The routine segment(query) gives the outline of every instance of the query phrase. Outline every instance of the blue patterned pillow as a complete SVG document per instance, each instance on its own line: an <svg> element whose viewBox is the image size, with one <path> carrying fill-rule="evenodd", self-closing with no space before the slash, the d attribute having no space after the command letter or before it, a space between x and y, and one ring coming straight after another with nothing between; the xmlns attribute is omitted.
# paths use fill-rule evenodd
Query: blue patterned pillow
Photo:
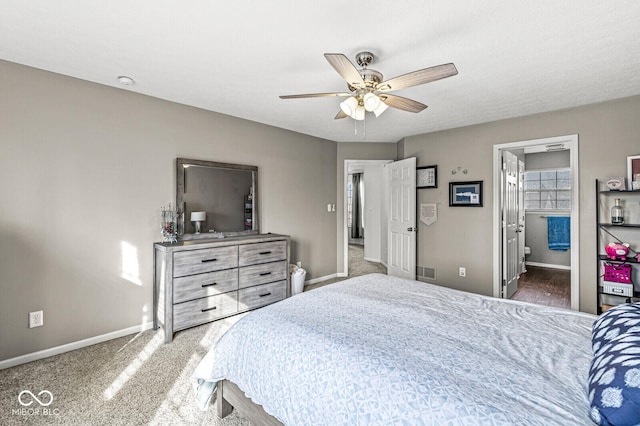
<svg viewBox="0 0 640 426"><path fill-rule="evenodd" d="M610 341L620 335L630 332L640 332L640 302L633 304L622 304L614 307L601 315L593 324L592 337L592 347L594 352L598 351L602 345Z"/></svg>
<svg viewBox="0 0 640 426"><path fill-rule="evenodd" d="M637 304L613 309L602 315L594 324L592 340L594 347L594 355L589 374L589 384L590 418L599 425L640 425L640 328L633 319L640 319L640 310Z"/></svg>

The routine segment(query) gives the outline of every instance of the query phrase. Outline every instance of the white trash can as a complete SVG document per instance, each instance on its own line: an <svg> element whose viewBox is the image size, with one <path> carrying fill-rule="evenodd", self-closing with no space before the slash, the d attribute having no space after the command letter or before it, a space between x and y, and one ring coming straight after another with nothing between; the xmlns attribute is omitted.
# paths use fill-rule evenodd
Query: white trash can
<svg viewBox="0 0 640 426"><path fill-rule="evenodd" d="M303 292L305 279L306 275L306 270L295 265L291 264L290 266L291 282L291 292L292 296Z"/></svg>

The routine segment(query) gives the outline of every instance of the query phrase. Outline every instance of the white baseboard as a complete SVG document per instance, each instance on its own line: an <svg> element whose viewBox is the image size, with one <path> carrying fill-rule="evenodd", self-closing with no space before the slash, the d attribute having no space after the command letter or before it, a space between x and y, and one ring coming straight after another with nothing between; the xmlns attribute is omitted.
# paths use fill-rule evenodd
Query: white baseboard
<svg viewBox="0 0 640 426"><path fill-rule="evenodd" d="M378 259L364 257L363 259L367 261L378 263L381 263L381 259L377 258Z"/></svg>
<svg viewBox="0 0 640 426"><path fill-rule="evenodd" d="M339 274L333 274L325 276L316 278L315 278L311 280L305 281L305 285L311 284L315 284L324 281L334 278L338 277L341 275Z"/></svg>
<svg viewBox="0 0 640 426"><path fill-rule="evenodd" d="M537 267L541 267L553 269L567 270L571 270L571 266L559 265L550 264L535 262L525 262L525 265Z"/></svg>
<svg viewBox="0 0 640 426"><path fill-rule="evenodd" d="M42 359L74 350L100 343L121 337L151 329L153 325L152 321L139 325L93 337L43 350L0 361L0 370L26 363Z"/></svg>

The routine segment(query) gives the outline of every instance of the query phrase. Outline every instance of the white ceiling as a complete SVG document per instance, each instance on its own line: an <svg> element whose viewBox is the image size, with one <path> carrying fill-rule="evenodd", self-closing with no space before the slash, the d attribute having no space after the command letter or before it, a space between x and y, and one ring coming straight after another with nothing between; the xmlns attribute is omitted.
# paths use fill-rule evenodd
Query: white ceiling
<svg viewBox="0 0 640 426"><path fill-rule="evenodd" d="M395 142L403 137L640 94L640 0L521 0L487 1L424 0L347 2L335 0L304 2L297 0L261 1L221 1L113 0L100 2L71 0L0 0L0 58L26 65L336 141ZM345 91L346 85L323 57L323 53L345 53L353 63L356 52L370 49L378 58L371 66L389 78L426 67L453 62L460 72L457 76L393 93L427 104L429 108L418 114L389 109L378 118L369 113L364 123L350 119L334 120L341 98L280 100L277 95ZM137 84L123 87L116 81L119 75L131 76Z"/></svg>

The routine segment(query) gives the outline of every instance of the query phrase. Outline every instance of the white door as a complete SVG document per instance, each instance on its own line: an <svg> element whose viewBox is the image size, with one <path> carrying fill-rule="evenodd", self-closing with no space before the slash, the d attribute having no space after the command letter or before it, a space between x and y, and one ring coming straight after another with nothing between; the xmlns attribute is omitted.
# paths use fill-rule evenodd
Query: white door
<svg viewBox="0 0 640 426"><path fill-rule="evenodd" d="M503 151L502 156L503 161L502 186L502 260L502 288L501 297L505 298L509 298L514 294L517 289L519 271L518 266L518 175L518 161L517 156L507 151Z"/></svg>
<svg viewBox="0 0 640 426"><path fill-rule="evenodd" d="M386 166L387 170L388 206L388 258L387 271L388 275L406 278L415 279L416 261L416 158L410 158L395 162Z"/></svg>
<svg viewBox="0 0 640 426"><path fill-rule="evenodd" d="M520 160L518 162L518 240L518 274L526 273L525 256L525 220L524 197L524 175L525 165L524 161Z"/></svg>

